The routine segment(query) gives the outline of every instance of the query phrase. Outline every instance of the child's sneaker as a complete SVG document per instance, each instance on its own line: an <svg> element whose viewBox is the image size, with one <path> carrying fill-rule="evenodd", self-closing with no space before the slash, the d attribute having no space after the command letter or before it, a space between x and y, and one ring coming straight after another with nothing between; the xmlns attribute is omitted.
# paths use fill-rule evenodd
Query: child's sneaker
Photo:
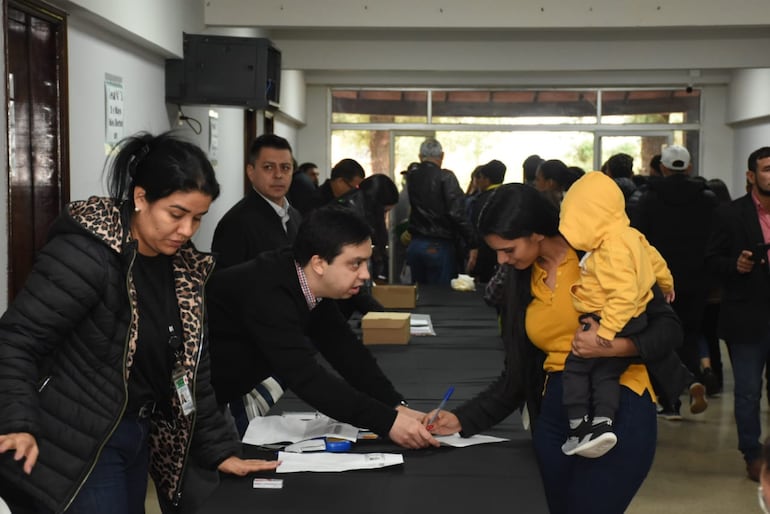
<svg viewBox="0 0 770 514"><path fill-rule="evenodd" d="M588 458L597 458L602 456L612 449L617 444L617 437L613 431L612 420L606 420L593 424L588 438L582 440L580 444L575 448L573 453Z"/></svg>
<svg viewBox="0 0 770 514"><path fill-rule="evenodd" d="M581 442L587 441L591 433L591 424L587 415L579 422L581 423L575 428L570 428L568 439L562 446L562 450L564 454L570 456L575 454L575 451Z"/></svg>

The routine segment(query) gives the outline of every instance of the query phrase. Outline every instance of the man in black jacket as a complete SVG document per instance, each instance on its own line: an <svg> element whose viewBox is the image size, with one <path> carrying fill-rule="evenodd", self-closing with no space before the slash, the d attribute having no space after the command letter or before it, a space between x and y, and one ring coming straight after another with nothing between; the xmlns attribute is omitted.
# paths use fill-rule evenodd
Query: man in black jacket
<svg viewBox="0 0 770 514"><path fill-rule="evenodd" d="M301 214L289 204L286 196L292 181L293 160L291 146L287 140L277 135L267 134L256 138L250 147L246 173L253 187L244 197L228 211L218 223L213 236L212 251L217 254L217 268L222 269L249 260L264 251L290 245L301 221Z"/></svg>
<svg viewBox="0 0 770 514"><path fill-rule="evenodd" d="M384 374L369 351L353 333L333 299L348 298L356 294L369 275L366 263L371 254L370 229L364 220L339 207L326 207L313 212L299 229L293 248L264 253L253 260L214 274L207 287L212 359L212 382L220 404L237 401L268 376L275 375L308 404L335 419L370 429L404 447L417 448L439 444L419 422L423 414L407 408L403 399ZM335 375L317 362L315 354L319 351L340 376Z"/></svg>
<svg viewBox="0 0 770 514"><path fill-rule="evenodd" d="M722 280L723 292L719 323L719 336L726 341L734 374L734 398L739 447L745 460L748 476L758 482L761 465L761 444L760 401L763 368L770 354L770 270L768 264L768 243L770 239L770 147L762 147L749 156L746 175L752 189L747 194L718 210L706 257L708 265Z"/></svg>
<svg viewBox="0 0 770 514"><path fill-rule="evenodd" d="M678 352L682 361L694 375L701 376L698 348L709 280L704 258L714 213L718 203L716 196L707 187L705 181L689 177L692 167L689 151L682 146L670 145L662 150L661 168L664 178L651 179L642 189L636 206L629 206L632 225L645 235L649 241L663 256L673 276L676 296L671 305L681 319L685 335L684 341ZM667 419L675 420L682 419L679 413L680 403L679 398L667 398L657 390L663 410L661 415ZM691 409L700 410L703 405L691 405Z"/></svg>
<svg viewBox="0 0 770 514"><path fill-rule="evenodd" d="M416 283L439 284L448 284L457 275L459 268L456 257L455 240L461 239L469 251L466 269L469 272L473 270L477 257L478 246L475 232L465 212L464 196L456 177L452 171L441 168L444 154L440 143L434 139L426 139L420 146L420 163L408 167L406 178L411 210L408 229L411 239L407 251L407 262L411 269L412 280Z"/></svg>

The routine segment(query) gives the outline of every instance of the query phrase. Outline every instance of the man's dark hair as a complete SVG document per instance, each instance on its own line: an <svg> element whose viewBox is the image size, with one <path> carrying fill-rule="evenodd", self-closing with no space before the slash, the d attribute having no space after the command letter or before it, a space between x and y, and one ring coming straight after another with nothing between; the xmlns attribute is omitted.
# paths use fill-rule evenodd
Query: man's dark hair
<svg viewBox="0 0 770 514"><path fill-rule="evenodd" d="M489 180L491 184L500 184L503 182L507 168L506 168L505 164L498 160L491 160L491 161L477 168L474 172L477 172L479 177L485 177Z"/></svg>
<svg viewBox="0 0 770 514"><path fill-rule="evenodd" d="M542 162L538 169L539 169L542 175L545 180L552 180L564 191L574 182L567 166L563 161L556 159L550 159Z"/></svg>
<svg viewBox="0 0 770 514"><path fill-rule="evenodd" d="M544 161L539 155L533 154L528 157L524 160L522 165L524 177L524 182L529 183L534 182L536 176L536 172L538 168Z"/></svg>
<svg viewBox="0 0 770 514"><path fill-rule="evenodd" d="M282 150L288 150L291 154L292 150L290 143L285 138L272 134L264 134L255 138L255 139L250 146L248 154L248 163L253 165L258 158L262 148L272 148Z"/></svg>
<svg viewBox="0 0 770 514"><path fill-rule="evenodd" d="M524 184L505 184L494 190L492 194L480 213L478 224L479 231L482 236L493 234L509 240L525 237L535 233L547 236L554 236L558 234L559 216L558 208L532 187Z"/></svg>
<svg viewBox="0 0 770 514"><path fill-rule="evenodd" d="M309 162L304 162L295 168L295 173L305 173L309 170L313 168L318 168L318 167L315 163Z"/></svg>
<svg viewBox="0 0 770 514"><path fill-rule="evenodd" d="M650 159L649 166L650 170L654 170L658 176L663 175L660 167L661 159L661 154L656 154ZM650 173L651 177L654 173Z"/></svg>
<svg viewBox="0 0 770 514"><path fill-rule="evenodd" d="M606 171L609 176L613 178L632 178L633 174L633 157L625 153L618 153L611 156L606 163L607 168Z"/></svg>
<svg viewBox="0 0 770 514"><path fill-rule="evenodd" d="M707 180L707 186L717 197L721 203L729 203L731 199L730 193L725 182L717 178Z"/></svg>
<svg viewBox="0 0 770 514"><path fill-rule="evenodd" d="M300 226L293 245L294 257L300 266L305 266L313 256L317 255L330 264L341 253L344 246L362 244L371 238L371 231L369 226L363 218L349 209L333 204L314 210L309 216L305 218Z"/></svg>
<svg viewBox="0 0 770 514"><path fill-rule="evenodd" d="M365 172L362 166L358 162L353 159L346 158L338 162L331 170L331 179L341 178L348 182L353 180L359 176L362 180L365 176Z"/></svg>
<svg viewBox="0 0 770 514"><path fill-rule="evenodd" d="M770 147L761 147L750 154L748 161L748 169L753 172L756 172L757 170L758 161L765 158L770 157Z"/></svg>

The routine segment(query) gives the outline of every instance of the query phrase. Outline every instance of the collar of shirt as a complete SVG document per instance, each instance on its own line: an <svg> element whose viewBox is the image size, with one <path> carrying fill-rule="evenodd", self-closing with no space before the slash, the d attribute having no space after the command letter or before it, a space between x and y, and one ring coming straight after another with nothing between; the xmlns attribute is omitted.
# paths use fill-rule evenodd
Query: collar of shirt
<svg viewBox="0 0 770 514"><path fill-rule="evenodd" d="M284 206L279 205L274 202L263 195L255 189L253 190L266 201L274 210L281 220L283 227L284 231L288 230L287 229L287 224L290 218L289 213L289 209L290 205L287 198L283 197Z"/></svg>
<svg viewBox="0 0 770 514"><path fill-rule="evenodd" d="M316 297L311 290L305 273L303 268L299 264L298 262L294 261L295 267L301 288L303 294L307 303L309 310L312 310L320 303L321 299Z"/></svg>

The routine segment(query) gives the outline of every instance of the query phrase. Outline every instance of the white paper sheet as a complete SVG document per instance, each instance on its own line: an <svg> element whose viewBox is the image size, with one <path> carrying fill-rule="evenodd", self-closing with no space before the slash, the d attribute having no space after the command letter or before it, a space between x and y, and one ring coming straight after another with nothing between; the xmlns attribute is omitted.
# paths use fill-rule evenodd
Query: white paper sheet
<svg viewBox="0 0 770 514"><path fill-rule="evenodd" d="M429 314L418 314L412 313L410 317L410 335L421 336L430 335L435 336L436 334L432 324L431 318Z"/></svg>
<svg viewBox="0 0 770 514"><path fill-rule="evenodd" d="M277 469L277 473L287 473L307 471L316 472L339 472L358 469L375 469L390 466L404 464L403 456L399 454L377 453L362 454L342 453L330 453L326 452L309 454L278 452L278 460L282 462Z"/></svg>
<svg viewBox="0 0 770 514"><path fill-rule="evenodd" d="M296 442L325 437L334 437L355 442L360 428L344 423L338 422L320 413L319 415L309 420L302 417L288 416L274 416L256 417L251 420L243 438L244 444L261 445L283 442Z"/></svg>
<svg viewBox="0 0 770 514"><path fill-rule="evenodd" d="M504 442L510 440L492 436L478 434L467 438L463 438L457 433L454 434L445 436L435 436L436 439L443 445L461 448L481 444Z"/></svg>

